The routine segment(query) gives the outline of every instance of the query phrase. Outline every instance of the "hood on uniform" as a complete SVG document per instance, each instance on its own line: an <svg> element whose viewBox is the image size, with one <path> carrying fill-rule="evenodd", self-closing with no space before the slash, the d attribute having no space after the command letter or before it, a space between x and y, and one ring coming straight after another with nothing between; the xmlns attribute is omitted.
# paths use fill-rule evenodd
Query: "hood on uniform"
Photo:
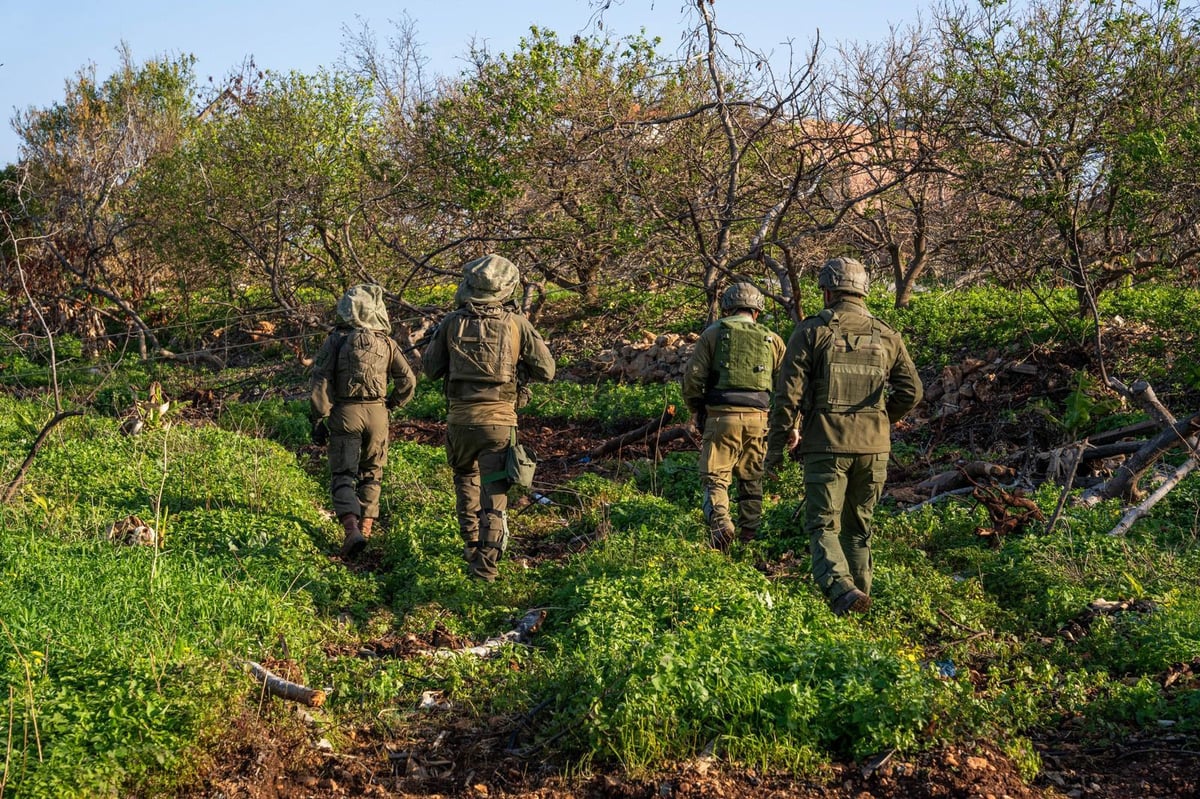
<svg viewBox="0 0 1200 799"><path fill-rule="evenodd" d="M455 299L456 306L469 302L485 304L504 302L511 297L519 282L519 273L517 268L512 262L500 255L489 254L465 264L463 268L463 278L456 292Z"/></svg>
<svg viewBox="0 0 1200 799"><path fill-rule="evenodd" d="M384 299L382 286L372 284L360 284L350 288L339 300L336 311L341 320L354 327L363 329L390 332L390 322Z"/></svg>

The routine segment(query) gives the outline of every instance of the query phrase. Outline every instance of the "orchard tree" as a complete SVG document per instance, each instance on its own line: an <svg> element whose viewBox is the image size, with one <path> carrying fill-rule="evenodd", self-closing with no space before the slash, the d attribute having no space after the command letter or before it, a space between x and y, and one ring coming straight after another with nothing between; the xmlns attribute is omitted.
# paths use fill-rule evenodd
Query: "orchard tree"
<svg viewBox="0 0 1200 799"><path fill-rule="evenodd" d="M1182 9L1172 0L1143 5L1122 0L1033 0L1029 4L985 3L973 11L958 5L942 6L937 15L942 50L938 72L945 104L955 112L943 115L949 145L941 163L959 180L1003 203L1001 223L975 251L998 271L1059 279L1075 288L1080 314L1087 313L1094 294L1113 282L1160 265L1176 270L1196 261L1195 228L1198 213L1194 190L1175 188L1193 141L1197 74L1194 9Z"/></svg>
<svg viewBox="0 0 1200 799"><path fill-rule="evenodd" d="M152 193L163 221L159 245L181 263L192 262L186 276L191 289L223 288L234 300L250 289L262 289L275 308L305 318L300 290L314 286L335 298L349 282L379 281L379 263L359 251L359 243L371 240L359 229L365 171L375 145L375 117L368 99L370 87L353 78L322 72L316 75L257 73L251 69L244 79L231 81L208 105L201 128L156 175Z"/></svg>
<svg viewBox="0 0 1200 799"><path fill-rule="evenodd" d="M18 196L22 214L38 235L24 253L31 271L45 278L37 281L38 300L53 307L83 335L91 350L101 345L106 316L132 329L144 357L149 349L162 350L151 324L144 317L146 306L170 269L142 245L147 221L132 198L146 165L174 149L187 130L193 114L193 58L153 59L137 65L127 47L121 46L121 63L112 76L99 80L94 65L82 69L66 84L64 99L47 108L19 112L13 123L20 137Z"/></svg>

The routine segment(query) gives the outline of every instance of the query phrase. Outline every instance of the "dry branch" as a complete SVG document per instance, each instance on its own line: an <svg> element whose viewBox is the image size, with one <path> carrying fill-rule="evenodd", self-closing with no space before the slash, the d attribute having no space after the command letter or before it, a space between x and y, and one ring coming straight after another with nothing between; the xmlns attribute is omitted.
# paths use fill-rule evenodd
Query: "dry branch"
<svg viewBox="0 0 1200 799"><path fill-rule="evenodd" d="M15 495L32 464L35 457L50 431L61 422L70 417L83 415L83 410L73 410L58 413L48 421L39 433L32 445L29 452L0 500L0 504L8 504Z"/></svg>
<svg viewBox="0 0 1200 799"><path fill-rule="evenodd" d="M675 415L675 406L670 404L658 418L634 430L606 441L594 448L588 453L588 457L594 460L631 444L637 443L659 434L663 427L670 423Z"/></svg>
<svg viewBox="0 0 1200 799"><path fill-rule="evenodd" d="M1149 513L1152 507L1156 504L1188 474L1200 464L1200 460L1193 456L1175 470L1172 475L1161 484L1141 503L1127 511L1116 526L1109 533L1112 537L1126 534L1135 522Z"/></svg>
<svg viewBox="0 0 1200 799"><path fill-rule="evenodd" d="M1200 429L1200 412L1175 423L1150 440L1118 468L1110 479L1081 496L1077 504L1086 507L1091 507L1107 499L1133 497L1139 477L1166 452L1180 445L1195 447L1192 439Z"/></svg>
<svg viewBox="0 0 1200 799"><path fill-rule="evenodd" d="M255 680L261 684L267 693L285 700L295 701L311 707L321 707L325 701L326 695L324 691L310 688L290 681L275 674L260 664L252 661L244 661L244 668Z"/></svg>

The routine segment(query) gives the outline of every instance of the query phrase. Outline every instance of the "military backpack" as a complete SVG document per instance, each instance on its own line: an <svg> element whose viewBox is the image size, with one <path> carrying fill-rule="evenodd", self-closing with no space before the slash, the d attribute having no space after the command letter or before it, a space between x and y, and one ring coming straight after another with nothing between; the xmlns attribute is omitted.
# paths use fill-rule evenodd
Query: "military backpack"
<svg viewBox="0 0 1200 799"><path fill-rule="evenodd" d="M503 310L497 314L480 314L469 311L453 316L446 338L449 354L448 374L451 380L472 383L507 385L516 384L519 338L509 312Z"/></svg>
<svg viewBox="0 0 1200 799"><path fill-rule="evenodd" d="M339 343L335 373L337 396L342 400L365 402L385 400L387 392L388 370L391 354L387 335L380 331L355 328L345 334Z"/></svg>

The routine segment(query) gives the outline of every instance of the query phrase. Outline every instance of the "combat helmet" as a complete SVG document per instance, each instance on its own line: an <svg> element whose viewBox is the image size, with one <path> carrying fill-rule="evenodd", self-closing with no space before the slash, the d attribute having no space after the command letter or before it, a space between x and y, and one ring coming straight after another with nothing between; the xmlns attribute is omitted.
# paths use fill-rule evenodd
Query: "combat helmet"
<svg viewBox="0 0 1200 799"><path fill-rule="evenodd" d="M823 264L818 274L818 287L837 293L853 294L860 296L867 296L869 288L869 278L865 266L858 260L847 257L836 257L828 260Z"/></svg>
<svg viewBox="0 0 1200 799"><path fill-rule="evenodd" d="M765 307L764 297L757 287L751 283L742 281L731 284L722 295L720 302L721 309L726 312L742 308L746 308L762 312Z"/></svg>
<svg viewBox="0 0 1200 799"><path fill-rule="evenodd" d="M505 257L495 254L489 254L464 264L463 277L456 293L456 306L469 301L483 304L503 302L511 297L519 282L519 272L516 266Z"/></svg>

